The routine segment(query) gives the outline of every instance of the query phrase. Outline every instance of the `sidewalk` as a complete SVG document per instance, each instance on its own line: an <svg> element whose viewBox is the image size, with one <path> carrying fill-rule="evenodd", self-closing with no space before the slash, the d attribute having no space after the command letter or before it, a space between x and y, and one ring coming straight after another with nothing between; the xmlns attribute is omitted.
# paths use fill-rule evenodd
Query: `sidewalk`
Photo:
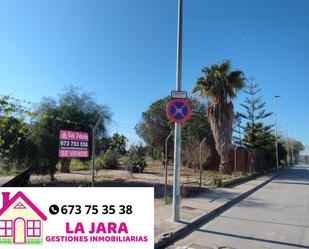
<svg viewBox="0 0 309 249"><path fill-rule="evenodd" d="M278 175L278 173L270 173L265 175L238 185L233 187L212 189L191 198L186 198L182 199L180 211L181 215L181 222L172 222L172 204L165 205L164 200L155 200L155 248L163 248L183 234L187 232L199 223L205 221L226 208L244 198L257 190L266 184Z"/></svg>

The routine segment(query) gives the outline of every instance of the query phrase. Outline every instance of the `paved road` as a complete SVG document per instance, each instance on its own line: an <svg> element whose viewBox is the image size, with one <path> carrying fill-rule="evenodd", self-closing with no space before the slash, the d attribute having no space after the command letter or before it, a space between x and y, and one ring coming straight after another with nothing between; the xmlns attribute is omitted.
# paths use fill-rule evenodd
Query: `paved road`
<svg viewBox="0 0 309 249"><path fill-rule="evenodd" d="M208 249L210 245L216 248L259 249L268 248L274 249L309 248L309 166L296 166L293 168L286 170L278 177L258 191L253 194L211 221L197 229L189 235L168 248L173 248Z"/></svg>

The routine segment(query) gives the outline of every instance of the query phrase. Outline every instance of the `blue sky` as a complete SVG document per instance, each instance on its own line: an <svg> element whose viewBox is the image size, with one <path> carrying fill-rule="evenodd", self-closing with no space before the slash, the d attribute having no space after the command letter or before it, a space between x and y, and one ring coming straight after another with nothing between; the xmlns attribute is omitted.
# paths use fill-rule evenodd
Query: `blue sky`
<svg viewBox="0 0 309 249"><path fill-rule="evenodd" d="M110 132L118 131L128 136L133 142L137 140L133 127L141 119L141 114L154 101L169 94L175 85L177 0L55 0L51 1L31 0L0 0L0 94L9 94L17 98L38 102L44 96L56 96L67 85L81 86L84 90L94 92L99 103L106 104L111 108L114 122L110 125ZM309 1L305 0L184 0L183 63L183 90L191 91L196 78L200 76L202 67L228 59L232 61L233 67L243 70L247 77L254 77L262 89L261 93L269 111L273 111L273 95L283 95L279 102L278 115L279 131L286 132L286 123L290 123L290 133L305 144L309 144L308 118L309 96ZM245 95L241 93L234 109L241 110L238 105Z"/></svg>

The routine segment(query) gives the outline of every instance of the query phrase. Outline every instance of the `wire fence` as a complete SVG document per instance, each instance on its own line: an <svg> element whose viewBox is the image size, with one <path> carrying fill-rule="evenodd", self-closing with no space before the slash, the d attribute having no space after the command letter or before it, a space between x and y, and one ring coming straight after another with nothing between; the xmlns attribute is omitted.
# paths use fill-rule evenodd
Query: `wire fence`
<svg viewBox="0 0 309 249"><path fill-rule="evenodd" d="M34 138L29 134L17 135L10 131L1 134L1 141L3 141L3 145L1 146L0 157L0 184L2 185L13 178L21 172L27 169L31 175L31 182L36 183L44 183L47 179L53 181L55 174L61 165L61 161L58 156L58 150L59 142L58 138L51 134L42 134L38 137Z"/></svg>
<svg viewBox="0 0 309 249"><path fill-rule="evenodd" d="M59 130L52 134L41 134L40 136L31 134L24 134L21 136L14 135L13 132L8 130L7 132L0 134L2 143L0 154L0 185L4 184L26 169L30 172L29 184L32 186L90 186L92 179L91 175L92 171L91 150L88 158L59 158ZM127 155L117 156L116 160L116 164L112 161L110 167L100 167L102 157L105 157L103 152L96 155L94 178L96 186L107 186L126 185L137 186L145 184L157 186L162 189L165 184L171 186L173 182L173 162L170 158L167 163L149 158L146 161L147 166L144 170L132 172L127 164ZM218 174L219 158L207 145L189 139L182 145L182 161L180 179L181 186L207 186L212 184L215 177L223 177ZM250 162L252 156L241 148L231 151L231 154L233 171L251 172L252 168ZM168 154L172 154L171 150Z"/></svg>
<svg viewBox="0 0 309 249"><path fill-rule="evenodd" d="M31 186L148 186L155 186L155 196L171 195L173 180L173 131L162 144L163 150L155 151L150 155L157 158L162 157L161 161L148 158L145 163L138 158L134 160L138 162L135 168L131 166L128 154L122 153L118 154L103 148L105 146L99 137L91 138L93 134L89 134L89 142L87 139L87 157L79 158L59 156L59 149L61 144L60 133L55 127L64 126L71 129L79 123L70 120L62 119L56 115L50 115L40 114L40 118L45 121L36 123L37 127L31 123L31 118L26 122L22 115L29 113L34 116L39 114L31 111L30 107L24 107L22 103L30 106L31 102L15 99L19 104L13 106L12 116L0 115L2 122L0 128L0 186L10 182L14 186L26 185ZM255 170L259 170L251 152L240 148L231 149L231 169L234 175L223 175L219 173L220 158L215 149L205 137L200 140L193 137L183 137L181 156L180 182L182 190L186 187L194 187L198 188L217 184L219 180L227 180L236 175L251 173ZM121 122L114 122L116 129L125 129L135 134L135 125ZM91 127L88 123L82 122L85 127ZM92 162L92 154L96 155ZM260 165L266 164L261 160ZM57 122L57 126L50 124ZM94 142L96 146L90 146ZM76 142L73 141L73 148ZM0 113L4 113L4 108Z"/></svg>
<svg viewBox="0 0 309 249"><path fill-rule="evenodd" d="M25 142L20 142L17 146L13 147L0 157L0 185L4 184L26 169L28 169L30 176L29 182L31 186L91 186L92 178L92 162L90 158L82 159L76 159L59 158L58 153L58 143L53 140L50 136L45 136L42 146L34 146ZM100 167L100 156L95 160L94 175L95 186L143 186L146 184L163 188L165 184L172 187L173 181L173 161L169 160L166 166L164 162L147 158L146 163L147 165L144 170L132 171L127 164L127 154L117 158L117 164L109 168ZM218 171L220 162L219 158L214 157L207 161L202 159L199 163L199 155L193 155L195 163L190 160L185 161L181 164L180 183L183 186L192 186L205 187L217 184L216 179L228 180L234 177L252 173L257 170L258 163L254 160L252 153L243 149L233 149L231 152L231 163L232 175L228 174L224 175ZM69 166L69 170L63 171L63 166ZM20 182L26 179L19 179ZM264 165L264 161L259 164Z"/></svg>

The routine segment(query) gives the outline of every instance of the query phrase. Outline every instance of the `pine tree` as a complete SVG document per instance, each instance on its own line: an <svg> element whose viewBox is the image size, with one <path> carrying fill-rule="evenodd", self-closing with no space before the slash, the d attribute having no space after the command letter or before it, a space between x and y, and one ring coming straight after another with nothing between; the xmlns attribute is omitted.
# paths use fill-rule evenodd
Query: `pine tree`
<svg viewBox="0 0 309 249"><path fill-rule="evenodd" d="M242 140L241 136L242 136L241 128L242 118L241 113L237 112L234 113L233 126L233 132L232 141L234 146L242 147Z"/></svg>
<svg viewBox="0 0 309 249"><path fill-rule="evenodd" d="M246 125L243 129L245 133L243 143L249 148L255 149L259 149L261 145L260 136L261 134L270 133L272 125L264 125L261 121L273 114L264 110L266 103L262 101L262 97L257 95L261 90L256 83L251 82L246 86L246 90L244 91L247 95L244 101L244 103L240 105L245 109L246 113L241 113L241 117L247 121Z"/></svg>

